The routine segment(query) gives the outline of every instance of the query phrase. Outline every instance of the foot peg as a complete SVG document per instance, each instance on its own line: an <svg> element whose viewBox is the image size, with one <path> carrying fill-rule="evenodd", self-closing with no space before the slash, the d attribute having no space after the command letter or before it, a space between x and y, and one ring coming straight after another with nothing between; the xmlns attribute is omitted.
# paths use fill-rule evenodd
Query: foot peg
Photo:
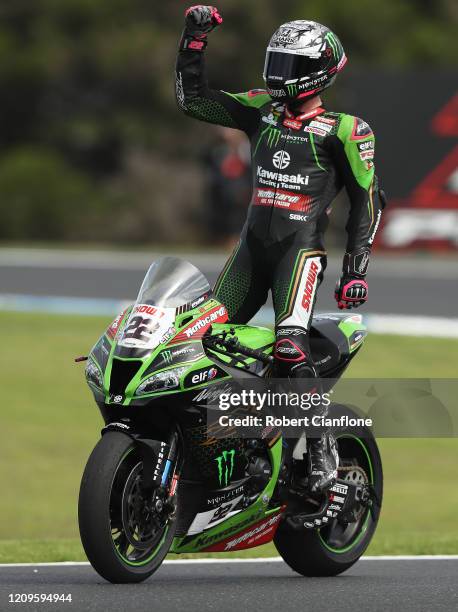
<svg viewBox="0 0 458 612"><path fill-rule="evenodd" d="M305 529L316 529L325 526L339 516L351 510L355 502L359 503L362 498L364 487L345 482L345 481L338 479L333 486L327 490L322 503L318 511L310 514L303 513L288 517L285 522L294 529L300 530Z"/></svg>

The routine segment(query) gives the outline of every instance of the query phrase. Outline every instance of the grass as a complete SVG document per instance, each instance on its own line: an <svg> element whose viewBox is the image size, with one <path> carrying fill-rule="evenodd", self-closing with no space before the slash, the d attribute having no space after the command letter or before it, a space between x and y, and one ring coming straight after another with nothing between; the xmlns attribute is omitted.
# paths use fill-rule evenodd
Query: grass
<svg viewBox="0 0 458 612"><path fill-rule="evenodd" d="M98 317L49 316L40 314L0 313L3 362L0 482L2 487L0 502L0 562L84 560L84 553L79 542L77 526L77 498L80 479L86 460L97 440L103 423L83 378L83 365L72 362L74 357L86 353L109 321ZM385 501L380 526L368 552L372 554L413 554L458 553L458 534L456 519L458 512L458 489L454 484L458 479L458 439L430 439L406 440L384 439L380 443L385 473ZM373 335L348 371L354 377L448 377L456 376L456 364L443 356L457 354L458 342L444 339L423 339ZM245 555L276 555L272 544L247 551Z"/></svg>

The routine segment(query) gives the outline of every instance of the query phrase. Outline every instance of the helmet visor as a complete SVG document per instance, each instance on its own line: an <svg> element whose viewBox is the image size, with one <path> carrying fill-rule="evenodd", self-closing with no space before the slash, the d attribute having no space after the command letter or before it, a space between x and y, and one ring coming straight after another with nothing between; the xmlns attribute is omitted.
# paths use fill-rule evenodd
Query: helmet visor
<svg viewBox="0 0 458 612"><path fill-rule="evenodd" d="M314 58L307 56L289 53L274 51L267 51L263 76L266 81L283 81L302 78L326 69L330 62L330 58L325 56Z"/></svg>

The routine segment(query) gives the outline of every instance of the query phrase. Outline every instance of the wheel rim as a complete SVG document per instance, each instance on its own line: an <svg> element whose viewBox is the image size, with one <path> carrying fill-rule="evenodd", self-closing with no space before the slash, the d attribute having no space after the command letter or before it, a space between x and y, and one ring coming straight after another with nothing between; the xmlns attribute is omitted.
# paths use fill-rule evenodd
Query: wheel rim
<svg viewBox="0 0 458 612"><path fill-rule="evenodd" d="M155 504L158 500L155 490L150 499L145 499L142 493L140 485L142 473L142 462L135 455L133 447L122 458L117 469L113 480L110 501L110 525L112 542L116 553L122 561L130 566L144 566L153 560L163 545L169 529L169 518L155 510Z"/></svg>
<svg viewBox="0 0 458 612"><path fill-rule="evenodd" d="M359 544L372 521L371 514L369 508L361 507L359 515L356 522L350 523L346 526L341 524L336 520L329 526L319 530L319 537L325 548L334 553L341 554L349 551ZM349 454L352 459L356 456L357 462L357 467L347 472L342 473L344 480L358 484L374 484L374 475L372 462L364 441L350 434L344 434L338 438L340 443L339 446L345 443L349 448L345 449L344 454L340 459L345 459L345 455ZM353 450L354 454L350 454Z"/></svg>

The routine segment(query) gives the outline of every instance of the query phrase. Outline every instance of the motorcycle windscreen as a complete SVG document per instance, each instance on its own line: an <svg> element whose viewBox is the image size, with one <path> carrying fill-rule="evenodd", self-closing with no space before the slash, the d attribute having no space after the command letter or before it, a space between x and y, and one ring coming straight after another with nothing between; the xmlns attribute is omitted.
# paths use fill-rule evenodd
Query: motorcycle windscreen
<svg viewBox="0 0 458 612"><path fill-rule="evenodd" d="M203 302L205 298L211 291L208 281L198 269L187 261L174 257L163 257L152 263L144 279L134 306L121 336L117 344L116 355L126 357L140 357L145 356L159 345L167 340L174 332L174 325L177 309L185 307L192 308Z"/></svg>
<svg viewBox="0 0 458 612"><path fill-rule="evenodd" d="M167 308L177 308L186 305L190 305L203 295L210 292L210 285L202 273L193 265L187 261L176 257L167 256L159 259L152 263L144 279L138 295L136 303L149 304L153 306Z"/></svg>

